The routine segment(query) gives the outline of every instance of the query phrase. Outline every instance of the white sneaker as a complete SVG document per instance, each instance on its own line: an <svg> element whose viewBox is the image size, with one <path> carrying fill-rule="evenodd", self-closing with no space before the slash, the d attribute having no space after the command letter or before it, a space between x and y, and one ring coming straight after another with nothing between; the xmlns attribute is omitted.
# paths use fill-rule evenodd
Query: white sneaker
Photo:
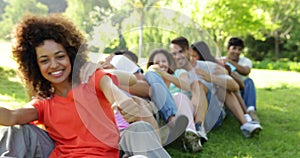
<svg viewBox="0 0 300 158"><path fill-rule="evenodd" d="M251 116L248 114L244 114L244 116L247 122L251 122L252 120Z"/></svg>
<svg viewBox="0 0 300 158"><path fill-rule="evenodd" d="M243 134L246 138L252 137L254 134L258 134L263 128L262 127L259 123L251 122L247 122L240 127L240 128Z"/></svg>
<svg viewBox="0 0 300 158"><path fill-rule="evenodd" d="M248 106L247 112L250 116L252 119L252 121L255 121L259 123L260 121L255 110L254 106L250 106L249 108Z"/></svg>
<svg viewBox="0 0 300 158"><path fill-rule="evenodd" d="M190 129L187 129L185 132L183 142L183 146L186 151L194 152L198 152L202 150L203 147L202 146L200 139L200 137L197 132Z"/></svg>
<svg viewBox="0 0 300 158"><path fill-rule="evenodd" d="M197 130L197 132L200 137L201 143L203 144L208 141L207 135L203 126L201 126L200 130Z"/></svg>

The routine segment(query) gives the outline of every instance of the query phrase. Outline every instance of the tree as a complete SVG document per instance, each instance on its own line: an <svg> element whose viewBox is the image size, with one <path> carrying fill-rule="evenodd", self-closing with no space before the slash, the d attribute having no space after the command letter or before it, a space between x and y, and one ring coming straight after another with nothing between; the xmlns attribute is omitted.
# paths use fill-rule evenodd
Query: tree
<svg viewBox="0 0 300 158"><path fill-rule="evenodd" d="M60 12L58 13L64 12L67 6L67 4L66 0L37 0L40 2L48 6L48 13L56 13Z"/></svg>
<svg viewBox="0 0 300 158"><path fill-rule="evenodd" d="M16 23L22 18L25 13L31 13L45 15L47 14L48 10L47 6L39 2L37 2L34 0L18 1L20 0L10 0L5 8L5 12L2 16L2 20L3 19L0 23L1 30L0 33L0 37L9 38L8 36L10 31L11 31L12 26Z"/></svg>
<svg viewBox="0 0 300 158"><path fill-rule="evenodd" d="M6 8L7 2L4 0L0 0L0 22L2 19L2 15L5 11L5 6Z"/></svg>
<svg viewBox="0 0 300 158"><path fill-rule="evenodd" d="M224 48L224 44L226 39L230 36L239 36L243 37L250 34L256 37L254 38L262 39L265 37L261 30L270 25L265 18L263 10L261 8L268 2L266 1L254 0L250 1L246 0L233 1L223 0L210 0L206 6L203 17L200 21L204 24L203 26L213 35L214 39L217 43L220 48Z"/></svg>
<svg viewBox="0 0 300 158"><path fill-rule="evenodd" d="M140 58L142 57L143 43L143 34L145 18L145 14L153 7L158 0L129 0L127 4L132 8L133 8L139 13L140 17L139 22L140 20L139 37L139 49L138 58Z"/></svg>
<svg viewBox="0 0 300 158"><path fill-rule="evenodd" d="M268 17L269 15L270 19L274 26L270 30L269 28L270 34L273 38L274 36L275 56L276 60L280 59L279 58L280 50L279 51L279 46L284 39L288 39L293 28L298 24L299 24L296 20L295 22L295 17L299 16L297 13L300 8L299 1L291 0L287 0L283 1L279 0L273 0L271 4L266 8L268 12Z"/></svg>
<svg viewBox="0 0 300 158"><path fill-rule="evenodd" d="M96 8L101 8L97 10L101 10L103 9L104 11L112 9L108 0L67 0L67 8L65 14L69 17L83 30L87 33L90 33L92 30L94 23L93 25L93 21L91 21L91 12Z"/></svg>

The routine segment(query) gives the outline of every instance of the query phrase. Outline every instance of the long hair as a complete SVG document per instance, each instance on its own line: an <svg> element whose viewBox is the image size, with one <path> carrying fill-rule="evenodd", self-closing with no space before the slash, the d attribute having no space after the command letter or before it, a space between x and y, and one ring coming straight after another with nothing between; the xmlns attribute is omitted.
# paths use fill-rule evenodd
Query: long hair
<svg viewBox="0 0 300 158"><path fill-rule="evenodd" d="M153 62L155 61L153 61L156 54L164 54L162 55L166 56L167 60L169 64L168 73L173 74L176 68L176 66L173 58L170 53L166 50L164 49L160 49L160 48L158 49L154 49L151 53L148 60L147 64L147 68L148 68L155 63Z"/></svg>
<svg viewBox="0 0 300 158"><path fill-rule="evenodd" d="M196 42L191 45L191 48L199 55L200 59L201 60L205 61L209 61L217 63L217 59L216 61L215 57L213 57L208 46L205 42L201 41L197 42Z"/></svg>
<svg viewBox="0 0 300 158"><path fill-rule="evenodd" d="M44 98L46 97L50 97L53 90L51 83L43 77L41 73L37 62L36 51L36 47L42 45L45 40L53 40L57 43L61 44L65 48L70 60L72 66L72 70L69 79L70 83L72 80L72 76L74 76L73 81L75 82L79 82L79 68L86 62L87 56L87 47L86 40L84 36L76 27L72 22L61 14L53 14L46 17L42 16L27 14L29 15L24 16L22 21L16 25L13 31L12 37L14 41L13 42L12 50L13 56L16 61L18 65L18 69L25 84L32 88L32 91L37 95ZM76 65L75 63L76 58Z"/></svg>

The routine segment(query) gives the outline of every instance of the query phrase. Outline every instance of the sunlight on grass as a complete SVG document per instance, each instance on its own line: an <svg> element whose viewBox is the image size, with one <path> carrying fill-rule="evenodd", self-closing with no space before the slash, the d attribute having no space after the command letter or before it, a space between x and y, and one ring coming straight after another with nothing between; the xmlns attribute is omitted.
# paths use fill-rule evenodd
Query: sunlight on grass
<svg viewBox="0 0 300 158"><path fill-rule="evenodd" d="M299 81L300 77L300 73L296 72L286 71L268 70L266 70L254 69L250 74L250 76L253 80L255 84L256 88L275 87L280 87L283 85L295 87L300 87L300 83Z"/></svg>
<svg viewBox="0 0 300 158"><path fill-rule="evenodd" d="M17 76L15 77L9 77L8 80L12 82L20 82L21 84L21 79Z"/></svg>
<svg viewBox="0 0 300 158"><path fill-rule="evenodd" d="M19 102L21 101L16 101L15 97L13 96L4 95L0 94L0 105L7 108L12 109L23 107L26 103L24 101L26 100Z"/></svg>
<svg viewBox="0 0 300 158"><path fill-rule="evenodd" d="M270 105L268 107L269 110L275 110L279 112L287 112L288 111L285 107L281 107L274 105L276 106L272 105L274 106Z"/></svg>
<svg viewBox="0 0 300 158"><path fill-rule="evenodd" d="M16 63L13 59L11 51L11 43L7 42L0 41L0 45L1 51L0 49L1 56L0 60L1 66L5 67L10 68L16 69L17 68L17 64Z"/></svg>

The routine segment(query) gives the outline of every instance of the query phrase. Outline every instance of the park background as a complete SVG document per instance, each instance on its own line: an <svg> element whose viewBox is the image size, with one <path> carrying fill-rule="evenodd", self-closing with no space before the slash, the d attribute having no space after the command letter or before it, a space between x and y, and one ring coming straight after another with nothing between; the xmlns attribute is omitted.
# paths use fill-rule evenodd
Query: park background
<svg viewBox="0 0 300 158"><path fill-rule="evenodd" d="M280 157L300 157L300 129L299 125L300 85L300 42L300 18L299 14L300 4L299 0L182 0L68 0L0 0L0 51L1 55L0 62L0 105L10 108L16 108L25 104L28 100L22 84L17 75L16 66L10 55L11 39L9 35L14 25L28 12L44 15L52 13L62 13L71 18L86 35L89 41L90 50L99 57L95 60L100 60L108 54L118 49L129 49L136 53L140 59L146 59L153 47L166 47L172 38L182 35L186 36L191 42L202 40L207 41L215 56L225 55L227 39L235 35L245 40L246 47L243 54L253 60L254 68L250 75L256 84L257 94L258 111L264 130L259 136L251 139L246 139L241 135L238 122L232 117L227 118L222 126L209 134L209 142L204 145L204 151L196 154L185 153L180 147L167 149L173 157ZM139 63L143 65L143 60Z"/></svg>

